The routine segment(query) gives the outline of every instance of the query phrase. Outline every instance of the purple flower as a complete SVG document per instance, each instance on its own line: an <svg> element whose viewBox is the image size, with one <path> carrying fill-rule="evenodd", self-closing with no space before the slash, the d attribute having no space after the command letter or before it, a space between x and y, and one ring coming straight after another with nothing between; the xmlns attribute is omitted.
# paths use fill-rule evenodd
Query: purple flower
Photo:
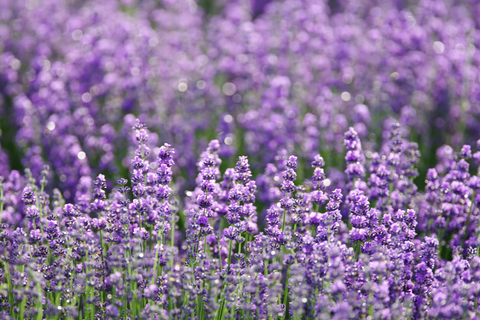
<svg viewBox="0 0 480 320"><path fill-rule="evenodd" d="M238 233L236 229L232 226L228 227L229 228L224 229L223 234L227 239L233 240L237 237Z"/></svg>

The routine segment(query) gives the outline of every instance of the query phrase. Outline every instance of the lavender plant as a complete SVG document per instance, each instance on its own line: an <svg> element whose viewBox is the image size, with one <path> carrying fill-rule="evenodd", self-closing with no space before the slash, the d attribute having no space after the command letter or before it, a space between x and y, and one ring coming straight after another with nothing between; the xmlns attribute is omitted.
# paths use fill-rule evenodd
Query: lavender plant
<svg viewBox="0 0 480 320"><path fill-rule="evenodd" d="M480 4L475 1L432 0L406 1L327 0L221 1L140 1L5 0L0 3L0 319L480 319L480 228L479 51Z"/></svg>
<svg viewBox="0 0 480 320"><path fill-rule="evenodd" d="M3 319L44 318L99 319L201 319L262 318L281 319L412 318L416 319L460 317L473 319L480 316L478 305L479 226L476 187L477 176L468 174L468 161L472 159L471 147L466 145L457 153L450 155L449 166L441 177L432 168L429 172L428 193L422 194L410 186L405 170L413 171L417 160L412 161L414 146L401 138L401 128L395 123L385 156L377 156L385 162L385 199L380 201L376 179L383 162L372 158L369 178L361 158L362 148L352 127L345 134L347 183L342 191L326 184L327 178L322 168L326 163L319 154L312 159L313 175L312 180L298 181L296 173L298 158L293 155L278 161L282 169L281 198L262 215L255 204L258 192L247 157L241 156L233 169L221 170L220 146L218 140L212 140L198 163L197 187L181 204L175 188L171 188L175 151L168 143L156 149L157 160L150 163L149 130L137 119L133 129L138 144L130 168L130 179L120 179L113 192L106 194L106 177L100 174L92 183L93 192L88 202L67 203L58 189L47 192L51 176L48 166L42 170L42 180L36 181L28 169L23 176L14 171L0 184L2 219L1 223L2 259L1 314ZM400 165L403 156L409 165ZM349 213L342 218L342 211Z"/></svg>

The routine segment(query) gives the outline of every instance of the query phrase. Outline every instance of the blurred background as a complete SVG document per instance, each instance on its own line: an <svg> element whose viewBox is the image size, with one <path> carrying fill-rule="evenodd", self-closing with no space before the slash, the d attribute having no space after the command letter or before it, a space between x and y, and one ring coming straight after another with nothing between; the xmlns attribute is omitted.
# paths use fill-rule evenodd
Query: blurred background
<svg viewBox="0 0 480 320"><path fill-rule="evenodd" d="M443 172L436 156L452 153L465 143L474 144L479 139L480 59L479 45L480 1L312 0L232 1L212 0L188 1L116 0L97 1L79 0L2 0L0 4L0 175L7 177L10 171L30 168L37 180L44 165L51 165L53 186L58 187L69 201L90 198L93 176L104 172L111 188L117 179L129 175L130 159L135 149L133 128L135 117L146 123L151 133L148 143L153 151L166 142L176 148L175 180L178 190L191 190L195 184L197 158L211 139L221 141L222 169L233 167L238 155L248 155L254 175L264 172L267 164L290 154L299 156L299 178L311 175L310 162L318 152L325 158L332 187L343 182L344 161L343 133L351 126L359 133L367 159L383 148L388 129L394 121L401 123L403 138L417 142L422 155L416 182L422 190L427 169L432 166Z"/></svg>

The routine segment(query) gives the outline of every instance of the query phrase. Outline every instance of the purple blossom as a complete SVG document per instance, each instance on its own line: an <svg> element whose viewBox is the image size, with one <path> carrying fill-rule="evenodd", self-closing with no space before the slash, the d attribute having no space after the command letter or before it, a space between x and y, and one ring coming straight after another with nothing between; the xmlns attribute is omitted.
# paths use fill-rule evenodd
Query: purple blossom
<svg viewBox="0 0 480 320"><path fill-rule="evenodd" d="M0 252L2 257L0 318L104 318L329 319L363 318L382 319L479 319L480 189L479 112L480 85L478 81L480 6L474 1L419 1L414 8L400 1L271 1L266 5L232 1L227 3L170 1L82 2L5 0L0 3L0 215Z"/></svg>

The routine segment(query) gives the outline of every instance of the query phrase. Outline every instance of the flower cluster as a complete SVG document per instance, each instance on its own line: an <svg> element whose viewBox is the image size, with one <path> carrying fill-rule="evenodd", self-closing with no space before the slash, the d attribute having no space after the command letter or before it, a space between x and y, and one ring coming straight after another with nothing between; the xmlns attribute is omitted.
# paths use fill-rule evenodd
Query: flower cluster
<svg viewBox="0 0 480 320"><path fill-rule="evenodd" d="M355 129L351 128L345 133L346 157L344 190L325 182L330 180L324 170L325 162L319 154L310 160L314 169L312 179L297 179L299 160L296 156L278 156L276 165L270 164L260 178L273 177L269 188L257 189L247 156L240 156L234 168L222 169L219 140L212 140L200 158L195 189L180 197L172 176L177 157L169 143L155 149L157 160L150 163L150 131L137 119L132 127L138 145L130 165L130 179L121 178L111 194L106 192L107 180L101 173L91 182L93 189L90 196L69 203L56 188L50 192L51 176L49 166L42 169L42 179L37 182L29 169L21 176L16 170L0 181L2 280L0 287L0 315L2 319L32 318L133 319L230 319L234 318L311 319L341 319L366 317L388 319L412 318L421 319L479 318L480 226L477 190L479 175L470 173L469 165L478 166L471 146L465 144L459 152L447 152L437 169L430 169L424 194L411 186L418 157L416 146L403 138L401 127L394 123L382 152L366 160ZM281 196L267 208L259 199L269 199L258 193L271 193L271 188L278 188Z"/></svg>
<svg viewBox="0 0 480 320"><path fill-rule="evenodd" d="M0 319L333 319L480 319L480 68L480 1L263 0L247 1L141 0L1 0L0 9Z"/></svg>

